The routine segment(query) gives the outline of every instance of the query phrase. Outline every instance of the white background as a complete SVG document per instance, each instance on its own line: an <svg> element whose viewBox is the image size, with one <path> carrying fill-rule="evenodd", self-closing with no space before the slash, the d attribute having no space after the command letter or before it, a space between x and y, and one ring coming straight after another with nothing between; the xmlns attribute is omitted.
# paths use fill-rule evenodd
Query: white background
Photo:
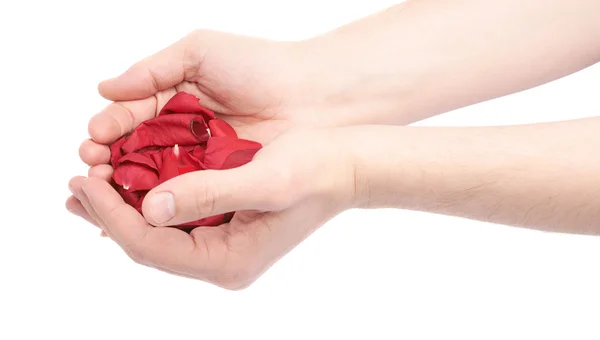
<svg viewBox="0 0 600 340"><path fill-rule="evenodd" d="M356 335L362 339L501 339L599 339L600 331L600 238L552 234L435 215L402 211L350 211L335 218L288 255L249 288L235 293L200 282L172 276L134 264L111 240L99 237L97 229L64 210L68 181L72 175L86 175L87 168L78 159L78 145L87 135L87 120L107 104L95 91L98 81L119 74L137 60L157 51L197 28L207 28L279 39L307 38L392 5L394 1L193 1L110 1L3 1L0 7L0 90L1 102L0 143L1 204L0 239L0 339L341 339ZM600 65L532 90L458 110L422 123L441 125L482 125L522 123L584 117L600 114Z"/></svg>

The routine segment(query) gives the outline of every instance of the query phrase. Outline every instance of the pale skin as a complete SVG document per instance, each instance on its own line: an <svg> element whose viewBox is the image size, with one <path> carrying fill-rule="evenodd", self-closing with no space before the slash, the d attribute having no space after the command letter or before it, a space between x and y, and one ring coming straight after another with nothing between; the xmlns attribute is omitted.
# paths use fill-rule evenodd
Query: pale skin
<svg viewBox="0 0 600 340"><path fill-rule="evenodd" d="M542 230L587 234L600 234L600 158L594 156L600 143L600 118L504 127L409 127L404 125L447 111L530 88L567 75L600 61L600 2L592 0L560 1L412 0L315 38L298 42L277 42L200 30L135 65L119 77L100 83L99 94L115 102L91 119L89 126L90 137L80 147L81 160L90 165L88 177L74 177L69 184L74 195L67 200L67 209L97 226L137 262L174 274L199 279L229 289L242 289L256 280L270 266L327 221L347 209L390 207L425 211ZM179 176L152 190L144 201L143 216L126 204L107 182L111 175L108 144L153 116L176 91L191 92L233 125L242 137L259 141L266 145L249 164L225 171L201 171ZM197 228L189 234L169 226L228 211L238 211L230 223L217 227Z"/></svg>

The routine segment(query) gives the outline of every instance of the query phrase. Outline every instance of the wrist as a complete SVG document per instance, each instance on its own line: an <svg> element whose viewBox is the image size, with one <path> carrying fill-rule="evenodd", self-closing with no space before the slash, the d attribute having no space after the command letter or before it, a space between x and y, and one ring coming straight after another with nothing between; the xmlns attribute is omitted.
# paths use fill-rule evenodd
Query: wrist
<svg viewBox="0 0 600 340"><path fill-rule="evenodd" d="M408 157L402 150L403 146L401 140L404 127L364 125L358 126L343 127L332 129L335 143L337 156L331 159L338 164L338 178L344 178L344 184L337 194L345 197L347 208L380 208L392 206L399 207L396 193L401 194L402 188L408 189L403 182L408 179L403 176L408 174L409 168L403 166L403 158ZM405 193L403 197L409 197Z"/></svg>
<svg viewBox="0 0 600 340"><path fill-rule="evenodd" d="M420 128L396 126L364 126L343 128L347 139L353 138L349 151L350 166L353 170L353 188L352 207L357 208L386 208L419 209L432 203L436 199L431 194L431 185L435 185L441 171L443 158L438 157L436 148L432 148L433 142L428 134L421 133Z"/></svg>
<svg viewBox="0 0 600 340"><path fill-rule="evenodd" d="M408 73L401 70L397 61L391 63L382 56L364 52L360 36L354 39L338 34L328 34L295 43L293 48L298 80L291 106L296 110L305 111L308 117L313 111L322 113L315 119L315 126L334 127L367 124L393 124L402 125L411 123L417 120L408 107L412 93L416 92L413 79Z"/></svg>

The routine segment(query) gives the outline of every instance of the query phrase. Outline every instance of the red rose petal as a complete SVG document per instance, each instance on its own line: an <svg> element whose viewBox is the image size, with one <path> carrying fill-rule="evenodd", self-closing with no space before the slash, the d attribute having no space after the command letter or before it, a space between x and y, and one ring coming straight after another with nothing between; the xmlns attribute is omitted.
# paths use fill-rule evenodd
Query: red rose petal
<svg viewBox="0 0 600 340"><path fill-rule="evenodd" d="M158 115L159 116L171 114L176 113L189 113L198 114L203 116L205 121L208 121L215 118L215 116L213 112L205 108L200 105L199 100L196 96L183 92L178 92L167 102Z"/></svg>
<svg viewBox="0 0 600 340"><path fill-rule="evenodd" d="M140 201L147 192L148 191L138 191L126 190L121 187L117 187L118 192L126 203L134 207L136 207Z"/></svg>
<svg viewBox="0 0 600 340"><path fill-rule="evenodd" d="M164 150L162 165L159 172L159 183L161 183L175 177L190 172L205 169L205 166L196 158L191 155L181 148L178 148L178 154L175 153L175 148L169 148Z"/></svg>
<svg viewBox="0 0 600 340"><path fill-rule="evenodd" d="M159 184L159 178L157 172L153 169L138 163L126 162L114 169L113 178L116 183L121 186L127 191L147 190L151 189Z"/></svg>
<svg viewBox="0 0 600 340"><path fill-rule="evenodd" d="M110 160L112 166L115 167L117 162L123 155L121 148L121 147L126 141L125 137L122 137L119 139L110 146L110 151L111 155Z"/></svg>
<svg viewBox="0 0 600 340"><path fill-rule="evenodd" d="M237 135L234 129L225 121L218 118L209 121L208 124L210 131L211 136L216 137L226 137L237 138Z"/></svg>
<svg viewBox="0 0 600 340"><path fill-rule="evenodd" d="M159 182L162 183L166 181L179 175L179 172L177 164L177 160L173 153L172 149L166 149L163 155L162 167L160 168L159 175Z"/></svg>
<svg viewBox="0 0 600 340"><path fill-rule="evenodd" d="M200 162L203 163L204 161L205 154L205 150L203 147L197 146L192 150L191 154Z"/></svg>
<svg viewBox="0 0 600 340"><path fill-rule="evenodd" d="M135 153L131 153L125 155L119 159L116 163L117 167L118 166L126 162L136 163L142 165L146 166L154 170L158 171L158 168L156 164L153 159L148 156L150 155Z"/></svg>
<svg viewBox="0 0 600 340"><path fill-rule="evenodd" d="M211 137L207 143L204 161L205 166L209 169L228 169L237 167L245 164L251 161L255 154L261 149L262 145L256 142L242 139L223 137Z"/></svg>
<svg viewBox="0 0 600 340"><path fill-rule="evenodd" d="M199 120L199 116L192 114L170 114L161 116L142 122L128 137L120 149L125 153L131 153L150 146L157 147L171 147L176 144L183 145L195 145L199 144L198 138L192 133L190 128L193 120Z"/></svg>
<svg viewBox="0 0 600 340"><path fill-rule="evenodd" d="M192 133L199 141L204 142L208 140L210 136L206 122L202 119L195 119L191 121L190 125L190 129Z"/></svg>
<svg viewBox="0 0 600 340"><path fill-rule="evenodd" d="M148 190L158 185L158 168L153 160L149 156L142 154L133 153L125 155L118 160L113 174L113 178L115 182L129 191Z"/></svg>

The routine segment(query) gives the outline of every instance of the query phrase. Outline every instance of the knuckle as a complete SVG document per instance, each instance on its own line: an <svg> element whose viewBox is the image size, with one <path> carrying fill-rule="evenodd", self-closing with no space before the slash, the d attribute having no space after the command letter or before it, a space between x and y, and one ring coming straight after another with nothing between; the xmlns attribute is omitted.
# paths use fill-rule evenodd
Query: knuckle
<svg viewBox="0 0 600 340"><path fill-rule="evenodd" d="M205 39L208 33L204 30L198 29L189 33L181 42L181 47L183 50L181 63L182 62L184 73L184 79L193 79L200 73L200 66L204 60L205 48L200 48L201 46L206 44Z"/></svg>
<svg viewBox="0 0 600 340"><path fill-rule="evenodd" d="M250 286L255 280L257 276L256 263L253 259L252 255L248 257L237 257L220 268L215 276L215 284L228 290L241 290Z"/></svg>
<svg viewBox="0 0 600 340"><path fill-rule="evenodd" d="M144 251L139 245L135 244L127 244L122 247L125 252L136 264L143 265L148 265L148 260L146 255Z"/></svg>
<svg viewBox="0 0 600 340"><path fill-rule="evenodd" d="M129 249L125 249L125 251L130 258L137 264L141 265L145 265L146 263L143 253L138 250L132 247L127 248Z"/></svg>
<svg viewBox="0 0 600 340"><path fill-rule="evenodd" d="M252 275L249 275L248 271L243 269L237 268L239 269L228 269L224 270L217 276L215 280L215 284L225 289L235 291L243 290L251 285L253 281Z"/></svg>
<svg viewBox="0 0 600 340"><path fill-rule="evenodd" d="M197 192L195 199L195 203L196 209L198 216L211 216L215 211L215 203L218 198L218 191L216 185L212 184L208 181L204 181Z"/></svg>

